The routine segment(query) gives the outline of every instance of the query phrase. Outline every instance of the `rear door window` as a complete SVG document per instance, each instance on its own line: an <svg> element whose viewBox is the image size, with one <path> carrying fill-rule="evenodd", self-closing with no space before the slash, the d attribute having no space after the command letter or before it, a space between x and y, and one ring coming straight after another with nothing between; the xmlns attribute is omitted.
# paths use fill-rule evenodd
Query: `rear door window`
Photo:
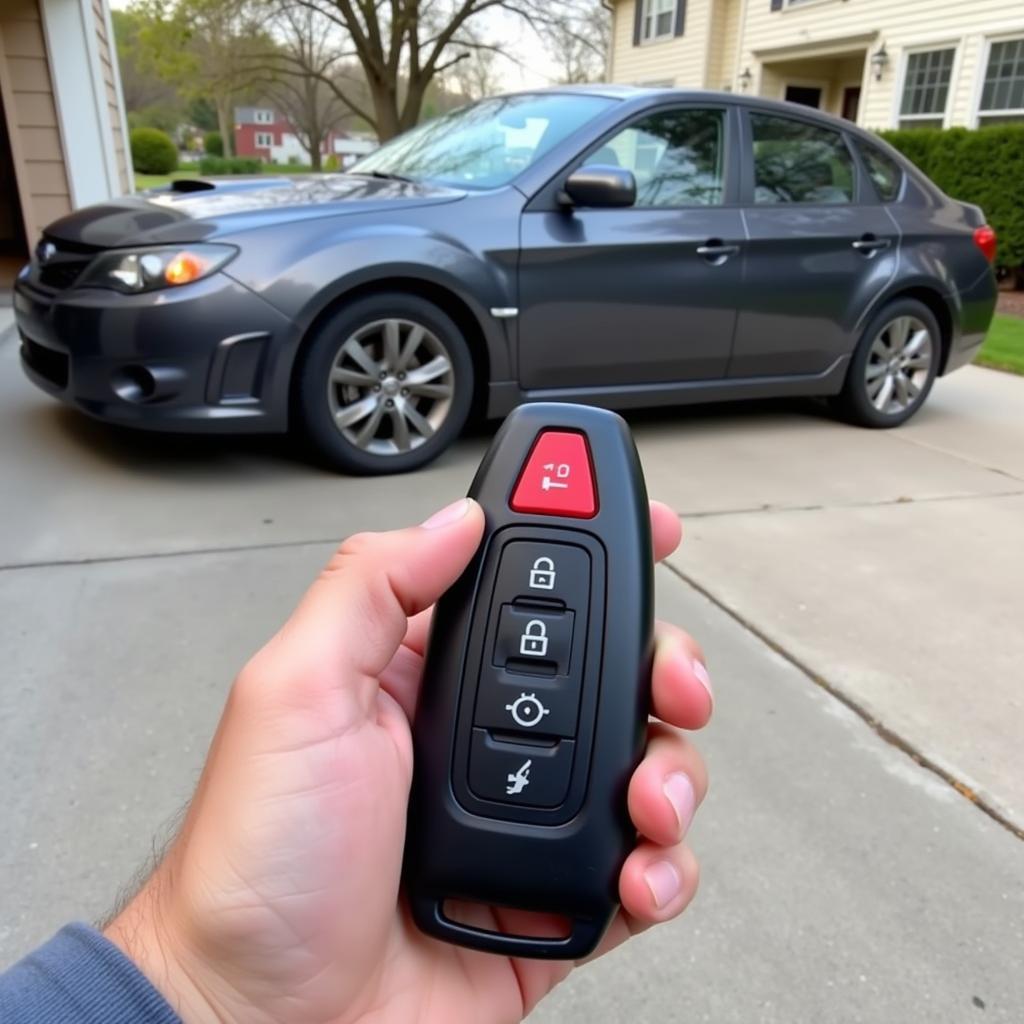
<svg viewBox="0 0 1024 1024"><path fill-rule="evenodd" d="M789 203L822 204L849 204L855 200L855 171L852 157L841 132L796 119L751 111L749 115L753 146L754 202L758 205Z"/></svg>
<svg viewBox="0 0 1024 1024"><path fill-rule="evenodd" d="M855 143L861 155L870 178L880 199L885 203L897 199L902 182L903 172L896 161L875 146L858 139Z"/></svg>

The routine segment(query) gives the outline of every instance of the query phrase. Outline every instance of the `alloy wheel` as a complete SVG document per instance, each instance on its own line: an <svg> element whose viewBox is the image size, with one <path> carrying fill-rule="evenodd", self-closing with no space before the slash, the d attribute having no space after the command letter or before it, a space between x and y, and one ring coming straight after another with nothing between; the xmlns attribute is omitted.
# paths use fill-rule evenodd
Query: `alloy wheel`
<svg viewBox="0 0 1024 1024"><path fill-rule="evenodd" d="M886 415L898 415L914 405L927 385L935 350L930 330L922 321L912 316L901 316L892 320L881 329L872 342L865 367L865 383L868 399L877 411Z"/></svg>
<svg viewBox="0 0 1024 1024"><path fill-rule="evenodd" d="M451 358L441 339L424 325L407 319L389 318L367 323L350 335L340 347L330 369L327 387L329 407L335 426L350 443L361 450L378 455L398 455L418 448L435 434L449 414L455 383Z"/></svg>

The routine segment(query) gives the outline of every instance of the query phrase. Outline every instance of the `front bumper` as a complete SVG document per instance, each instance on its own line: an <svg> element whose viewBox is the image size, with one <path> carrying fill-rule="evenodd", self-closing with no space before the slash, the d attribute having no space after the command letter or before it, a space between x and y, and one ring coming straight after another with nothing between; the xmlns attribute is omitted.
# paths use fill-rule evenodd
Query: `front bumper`
<svg viewBox="0 0 1024 1024"><path fill-rule="evenodd" d="M106 289L82 288L53 293L20 279L15 285L14 306L24 372L36 385L91 416L114 423L155 430L209 432L277 432L287 429L288 378L295 331L293 323L248 289L222 273L181 288L128 296Z"/></svg>

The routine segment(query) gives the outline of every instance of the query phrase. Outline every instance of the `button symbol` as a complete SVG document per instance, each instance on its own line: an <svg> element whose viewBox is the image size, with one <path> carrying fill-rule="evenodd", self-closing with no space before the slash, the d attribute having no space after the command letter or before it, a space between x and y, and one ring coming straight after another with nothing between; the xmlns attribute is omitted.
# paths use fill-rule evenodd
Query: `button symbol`
<svg viewBox="0 0 1024 1024"><path fill-rule="evenodd" d="M507 778L508 784L506 788L506 795L516 795L523 791L529 784L529 772L532 761L528 759L515 773L508 773Z"/></svg>
<svg viewBox="0 0 1024 1024"><path fill-rule="evenodd" d="M535 561L530 572L529 586L532 589L553 590L556 574L554 561L548 557L539 557Z"/></svg>
<svg viewBox="0 0 1024 1024"><path fill-rule="evenodd" d="M539 723L544 716L551 713L534 694L528 694L524 692L511 704L506 705L505 709L510 712L514 721L519 725L526 728L531 728Z"/></svg>
<svg viewBox="0 0 1024 1024"><path fill-rule="evenodd" d="M565 463L546 463L543 467L546 473L542 480L541 485L542 489L546 492L552 489L568 489L570 483L561 481L568 481L571 473L571 468L569 464ZM554 473L557 479L553 480L549 474Z"/></svg>
<svg viewBox="0 0 1024 1024"><path fill-rule="evenodd" d="M535 657L544 657L547 652L549 639L547 635L547 629L543 621L536 619L531 619L527 624L520 639L519 654Z"/></svg>

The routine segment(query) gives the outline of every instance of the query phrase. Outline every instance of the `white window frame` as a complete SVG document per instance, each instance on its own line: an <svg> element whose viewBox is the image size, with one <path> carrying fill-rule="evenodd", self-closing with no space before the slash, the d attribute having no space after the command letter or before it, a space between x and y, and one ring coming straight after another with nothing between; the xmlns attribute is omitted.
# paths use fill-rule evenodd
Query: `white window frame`
<svg viewBox="0 0 1024 1024"><path fill-rule="evenodd" d="M1024 28L1013 31L990 36L984 39L977 78L971 123L972 127L977 128L983 123L982 119L985 115L994 116L1024 116L1024 108L1018 108L986 111L981 109L981 104L986 76L991 53L991 48L994 43L1007 42L1024 38Z"/></svg>
<svg viewBox="0 0 1024 1024"><path fill-rule="evenodd" d="M670 39L674 36L677 5L677 0L637 0L642 3L640 40L641 45L660 42ZM659 16L670 12L670 21L668 31L660 34L656 32L657 20Z"/></svg>
<svg viewBox="0 0 1024 1024"><path fill-rule="evenodd" d="M952 39L948 38L918 43L904 48L901 55L899 79L893 97L891 121L893 129L899 129L901 121L927 121L939 119L939 113L908 115L901 114L910 58L914 54L928 53L944 50L953 50L953 58L944 109L941 113L942 128L950 127L952 101L956 88L959 75L963 48L961 38Z"/></svg>
<svg viewBox="0 0 1024 1024"><path fill-rule="evenodd" d="M274 119L273 111L261 109L256 109L254 115L256 123L265 124L272 124Z"/></svg>
<svg viewBox="0 0 1024 1024"><path fill-rule="evenodd" d="M255 141L254 145L258 148L272 148L274 145L273 133L269 132L263 132L257 131L255 134Z"/></svg>

